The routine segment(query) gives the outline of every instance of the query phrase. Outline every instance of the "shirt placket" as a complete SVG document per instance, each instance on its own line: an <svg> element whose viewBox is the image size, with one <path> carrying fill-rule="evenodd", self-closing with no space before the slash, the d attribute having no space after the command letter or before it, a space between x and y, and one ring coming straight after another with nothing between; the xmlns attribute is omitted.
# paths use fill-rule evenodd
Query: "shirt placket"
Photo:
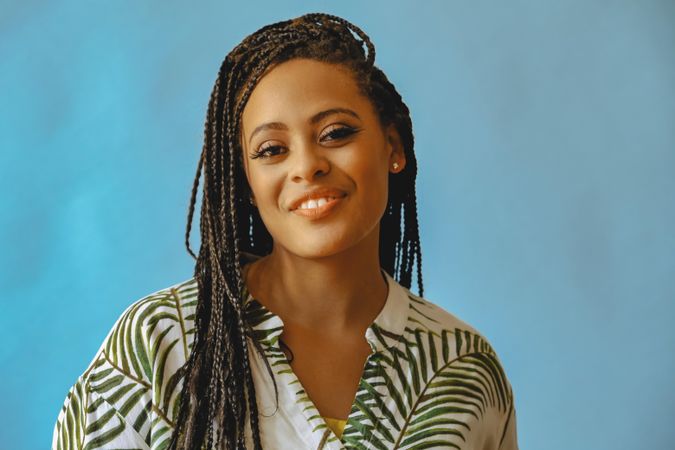
<svg viewBox="0 0 675 450"><path fill-rule="evenodd" d="M372 350L365 363L354 402L343 431L343 437L354 432L358 433L362 437L359 441L359 448L366 449L374 448L358 428L361 426L359 417L363 412L359 406L365 403L365 398L368 392L362 387L363 383L367 383L374 384L374 381L380 378L385 367L380 362L384 352L387 351L388 345L381 335L377 333L378 324L373 324L366 330L366 339ZM341 442L341 449L353 448ZM367 377L366 374L372 374Z"/></svg>
<svg viewBox="0 0 675 450"><path fill-rule="evenodd" d="M265 356L273 370L278 383L282 388L290 401L284 402L284 407L297 433L306 444L308 449L337 450L344 449L343 445L327 425L314 404L305 391L299 379L295 374L279 344L279 339L283 331L283 322L281 318L267 310L263 305L256 301L256 307L264 319L253 325L255 336L264 348Z"/></svg>

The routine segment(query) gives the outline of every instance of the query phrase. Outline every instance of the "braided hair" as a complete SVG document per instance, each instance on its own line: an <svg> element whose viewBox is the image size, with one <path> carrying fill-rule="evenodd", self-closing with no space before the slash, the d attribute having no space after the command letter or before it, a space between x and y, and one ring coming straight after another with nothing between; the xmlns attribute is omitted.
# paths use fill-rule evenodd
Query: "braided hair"
<svg viewBox="0 0 675 450"><path fill-rule="evenodd" d="M178 414L169 449L245 449L245 423L249 417L255 450L262 448L254 386L246 341L253 332L244 315L244 281L241 266L242 251L265 256L272 251L272 239L257 210L249 201L251 192L243 170L243 153L239 139L242 111L252 91L267 69L294 58L306 58L344 66L352 71L361 92L371 100L383 125L394 124L401 137L407 163L401 172L390 175L387 207L380 222L379 254L381 267L407 288L411 287L413 266L416 260L418 295L423 296L420 247L415 188L416 164L410 112L399 94L381 70L374 65L375 49L368 36L352 23L334 15L315 13L267 25L247 37L227 55L221 66L211 94L206 116L203 146L191 194L185 239L187 250L196 261L194 276L198 285L194 344L187 362L181 369L183 381ZM204 180L200 219L201 244L198 256L190 249L189 239L199 183L203 170ZM256 339L251 338L257 353L265 354ZM274 377L267 359L263 357L269 373Z"/></svg>

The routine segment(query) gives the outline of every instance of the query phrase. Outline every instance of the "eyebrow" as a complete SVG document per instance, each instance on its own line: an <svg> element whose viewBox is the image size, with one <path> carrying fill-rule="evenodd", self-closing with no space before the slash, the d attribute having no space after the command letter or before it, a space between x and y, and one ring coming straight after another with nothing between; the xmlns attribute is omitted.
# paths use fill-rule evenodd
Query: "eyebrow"
<svg viewBox="0 0 675 450"><path fill-rule="evenodd" d="M317 123L326 117L334 114L343 113L350 115L360 120L360 116L352 110L347 108L337 107L336 108L332 108L319 112L310 118L310 123L313 125ZM249 139L249 145L256 134L265 130L288 130L288 128L283 122L268 122L260 125L254 129Z"/></svg>

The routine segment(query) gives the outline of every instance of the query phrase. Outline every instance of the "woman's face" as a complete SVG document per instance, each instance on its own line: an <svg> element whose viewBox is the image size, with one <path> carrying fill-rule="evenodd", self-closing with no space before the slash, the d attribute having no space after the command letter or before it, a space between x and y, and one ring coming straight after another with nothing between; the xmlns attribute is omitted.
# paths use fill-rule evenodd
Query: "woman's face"
<svg viewBox="0 0 675 450"><path fill-rule="evenodd" d="M370 100L361 93L351 71L342 66L306 59L293 59L275 66L264 75L252 92L242 114L241 138L245 171L259 213L274 241L275 251L281 246L284 250L306 258L330 256L379 236L379 222L386 208L388 192L388 175L396 161L401 171L405 164L405 158L398 134L393 125L384 129Z"/></svg>

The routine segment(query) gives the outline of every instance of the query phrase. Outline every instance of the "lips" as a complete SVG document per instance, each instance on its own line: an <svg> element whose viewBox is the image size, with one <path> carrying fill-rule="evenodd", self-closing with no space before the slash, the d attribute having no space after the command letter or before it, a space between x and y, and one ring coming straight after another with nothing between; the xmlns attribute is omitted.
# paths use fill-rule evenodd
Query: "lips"
<svg viewBox="0 0 675 450"><path fill-rule="evenodd" d="M325 197L332 197L341 198L346 196L346 193L344 191L334 188L329 188L326 187L314 189L302 195L291 202L289 209L289 211L293 211L297 209L304 202L308 200L317 199Z"/></svg>

